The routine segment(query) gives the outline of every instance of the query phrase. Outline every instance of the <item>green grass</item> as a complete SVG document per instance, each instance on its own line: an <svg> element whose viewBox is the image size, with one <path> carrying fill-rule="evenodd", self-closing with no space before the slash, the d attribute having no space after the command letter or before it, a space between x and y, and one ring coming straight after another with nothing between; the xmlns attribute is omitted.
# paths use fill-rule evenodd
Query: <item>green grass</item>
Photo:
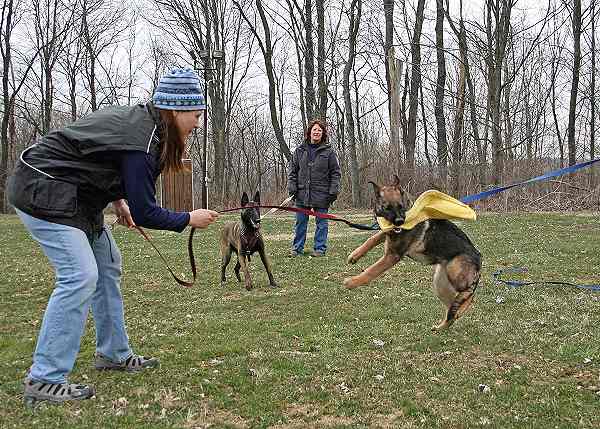
<svg viewBox="0 0 600 429"><path fill-rule="evenodd" d="M124 257L123 289L129 335L135 351L160 357L162 368L138 375L95 371L91 365L94 352L94 326L90 319L71 380L95 383L98 397L76 404L39 407L34 413L23 407L21 382L30 363L43 312L53 285L53 273L42 253L14 215L0 218L0 427L147 428L263 427L290 428L352 427L461 428L483 426L503 428L599 427L600 351L600 295L571 288L530 286L513 290L493 283L490 275L500 267L527 266L530 272L511 278L559 280L580 283L600 283L600 217L545 214L487 214L475 222L461 224L484 255L483 279L474 308L447 333L433 334L429 329L443 313L431 290L432 269L406 260L369 286L348 292L340 286L344 277L357 273L380 256L382 249L374 250L355 266L345 265L346 255L369 235L332 222L327 258L286 258L291 239L292 217L272 216L263 222L279 291L270 289L258 257L252 259L251 268L256 288L249 293L234 279L231 261L226 288L219 285L218 235L222 223L237 217L224 215L216 226L196 234L195 247L200 274L196 285L188 290L175 284L151 249L137 233L119 227L114 233ZM186 235L152 231L152 236L178 273L187 275ZM306 250L311 250L313 227L312 222ZM479 384L489 385L489 393L478 392ZM368 222L368 216L353 216L357 221ZM381 348L373 340L385 342Z"/></svg>

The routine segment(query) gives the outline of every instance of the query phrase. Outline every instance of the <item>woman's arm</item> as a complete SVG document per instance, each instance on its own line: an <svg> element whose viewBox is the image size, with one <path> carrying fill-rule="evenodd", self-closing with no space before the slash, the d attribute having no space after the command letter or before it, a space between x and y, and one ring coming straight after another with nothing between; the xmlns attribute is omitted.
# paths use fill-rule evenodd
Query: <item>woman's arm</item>
<svg viewBox="0 0 600 429"><path fill-rule="evenodd" d="M155 181L158 174L158 167L152 155L139 151L120 151L122 183L131 217L133 222L139 226L155 229L168 230L179 232L183 231L190 222L190 214L186 212L176 212L158 206L155 196Z"/></svg>

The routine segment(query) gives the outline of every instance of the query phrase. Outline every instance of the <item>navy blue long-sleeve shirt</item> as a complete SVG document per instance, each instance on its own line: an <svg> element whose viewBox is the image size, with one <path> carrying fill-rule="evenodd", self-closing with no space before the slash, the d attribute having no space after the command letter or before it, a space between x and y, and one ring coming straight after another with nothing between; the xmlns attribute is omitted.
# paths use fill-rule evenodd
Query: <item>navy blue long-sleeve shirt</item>
<svg viewBox="0 0 600 429"><path fill-rule="evenodd" d="M155 185L160 172L156 159L149 154L139 151L121 151L113 153L120 158L120 167L122 182L132 217L136 225L153 229L169 230L180 232L189 224L190 216L188 212L177 212L162 208L158 206L155 198L156 190Z"/></svg>

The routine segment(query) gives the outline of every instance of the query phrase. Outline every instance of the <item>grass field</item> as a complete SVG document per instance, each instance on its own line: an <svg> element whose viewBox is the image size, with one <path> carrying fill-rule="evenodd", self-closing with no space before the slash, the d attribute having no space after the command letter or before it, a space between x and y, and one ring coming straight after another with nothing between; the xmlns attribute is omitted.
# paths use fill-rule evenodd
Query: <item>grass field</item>
<svg viewBox="0 0 600 429"><path fill-rule="evenodd" d="M432 334L429 329L443 313L431 290L432 269L406 260L369 286L348 292L340 286L344 277L356 273L378 258L382 250L373 251L355 266L345 265L346 255L369 235L332 222L326 258L287 258L293 221L288 215L269 217L262 223L280 290L270 289L258 257L250 264L256 288L249 293L234 280L232 260L225 288L219 286L218 233L224 221L237 219L234 215L221 217L217 225L198 233L195 243L200 278L193 289L176 286L152 250L137 233L119 227L114 234L124 256L123 290L130 339L135 351L160 357L162 368L138 375L96 371L91 367L94 351L94 327L90 319L71 380L95 384L97 397L77 404L38 407L34 413L23 407L21 382L30 363L43 312L53 285L53 273L40 250L13 215L0 218L0 428L39 428L203 428L207 427L340 428L380 427L385 428L461 428L485 426L503 428L600 427L600 294L566 287L532 286L512 289L493 283L492 272L503 267L526 266L530 273L511 278L600 284L600 215L483 214L477 222L461 224L484 256L483 281L472 310L446 333ZM153 238L180 274L187 275L186 235L152 231ZM355 221L368 222L370 217L353 215ZM307 245L312 245L313 222Z"/></svg>

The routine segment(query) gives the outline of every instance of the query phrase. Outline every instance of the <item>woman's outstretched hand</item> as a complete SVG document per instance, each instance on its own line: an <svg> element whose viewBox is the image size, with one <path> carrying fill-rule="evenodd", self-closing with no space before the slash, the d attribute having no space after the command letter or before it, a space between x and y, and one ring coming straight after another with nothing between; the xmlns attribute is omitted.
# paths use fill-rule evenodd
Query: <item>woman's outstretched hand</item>
<svg viewBox="0 0 600 429"><path fill-rule="evenodd" d="M204 209L198 209L191 212L189 212L190 216L189 226L196 228L205 228L215 221L216 221L220 214L215 211Z"/></svg>

